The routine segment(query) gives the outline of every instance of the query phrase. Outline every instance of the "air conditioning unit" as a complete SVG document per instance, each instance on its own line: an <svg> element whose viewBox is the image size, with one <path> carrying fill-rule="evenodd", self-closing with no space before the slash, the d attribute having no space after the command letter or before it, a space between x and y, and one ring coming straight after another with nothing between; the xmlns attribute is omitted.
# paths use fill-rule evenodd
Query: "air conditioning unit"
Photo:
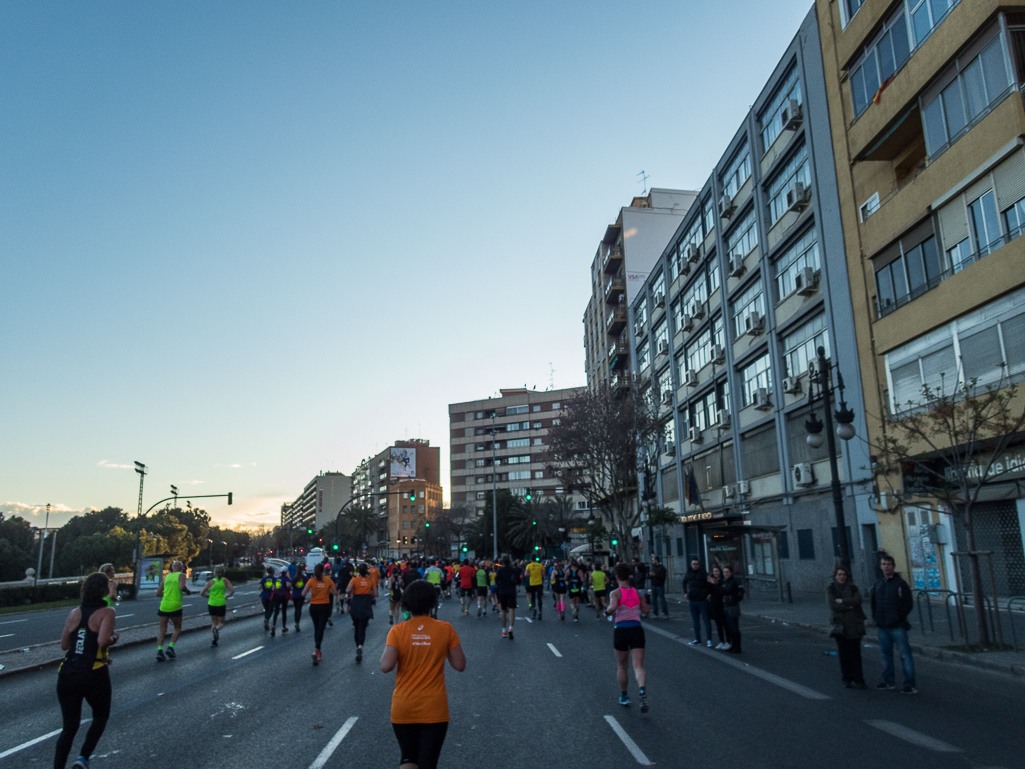
<svg viewBox="0 0 1025 769"><path fill-rule="evenodd" d="M814 485L815 481L811 463L799 463L792 466L791 470L793 483L794 487L809 487Z"/></svg>
<svg viewBox="0 0 1025 769"><path fill-rule="evenodd" d="M756 336L762 333L764 326L764 319L760 313L756 311L753 311L745 317L745 333L752 336Z"/></svg>
<svg viewBox="0 0 1025 769"><path fill-rule="evenodd" d="M691 427L689 430L689 439L691 443L695 444L699 444L703 443L702 431L697 427Z"/></svg>
<svg viewBox="0 0 1025 769"><path fill-rule="evenodd" d="M734 485L727 485L723 487L723 495L724 501L733 500L736 496L736 490Z"/></svg>
<svg viewBox="0 0 1025 769"><path fill-rule="evenodd" d="M676 450L675 442L671 441L667 441L665 448L665 454L671 456L675 456Z"/></svg>
<svg viewBox="0 0 1025 769"><path fill-rule="evenodd" d="M759 388L755 391L754 398L754 405L757 410L761 410L763 411L772 409L771 392L766 388Z"/></svg>
<svg viewBox="0 0 1025 769"><path fill-rule="evenodd" d="M719 210L721 218L728 219L732 216L735 210L735 206L732 199L728 194L724 194L721 199L719 205Z"/></svg>
<svg viewBox="0 0 1025 769"><path fill-rule="evenodd" d="M672 403L672 390L667 390L662 393L661 400L662 404L668 405Z"/></svg>
<svg viewBox="0 0 1025 769"><path fill-rule="evenodd" d="M688 312L684 312L682 316L682 324L681 328L685 331L689 331L693 328L694 324L694 319L692 315Z"/></svg>
<svg viewBox="0 0 1025 769"><path fill-rule="evenodd" d="M729 427L731 422L730 413L727 409L719 409L717 412L717 422L719 426L724 428Z"/></svg>
<svg viewBox="0 0 1025 769"><path fill-rule="evenodd" d="M635 331L635 336L639 338L644 336L646 332L645 324L641 323L636 326Z"/></svg>
<svg viewBox="0 0 1025 769"><path fill-rule="evenodd" d="M784 107L781 113L782 123L782 130L796 130L802 122L803 118L803 112L802 105L795 99L790 99Z"/></svg>
<svg viewBox="0 0 1025 769"><path fill-rule="evenodd" d="M786 202L789 211L801 211L809 205L811 197L811 189L800 182L795 182L793 186L786 192Z"/></svg>
<svg viewBox="0 0 1025 769"><path fill-rule="evenodd" d="M717 364L724 363L726 354L723 346L718 344L712 344L711 355L712 363Z"/></svg>
<svg viewBox="0 0 1025 769"><path fill-rule="evenodd" d="M805 267L796 274L795 279L795 292L800 295L805 296L809 296L815 294L818 288L818 275L812 267Z"/></svg>
<svg viewBox="0 0 1025 769"><path fill-rule="evenodd" d="M728 276L736 278L741 276L745 271L745 269L743 257L738 254L730 257L729 262L729 271Z"/></svg>
<svg viewBox="0 0 1025 769"><path fill-rule="evenodd" d="M665 306L665 293L660 291L654 295L653 300L655 307L662 308Z"/></svg>
<svg viewBox="0 0 1025 769"><path fill-rule="evenodd" d="M669 351L669 345L667 341L663 339L660 339L657 344L657 355L668 355Z"/></svg>
<svg viewBox="0 0 1025 769"><path fill-rule="evenodd" d="M685 260L681 260L679 264L679 275L684 276L689 275L691 270L690 262Z"/></svg>
<svg viewBox="0 0 1025 769"><path fill-rule="evenodd" d="M808 373L811 379L817 382L819 381L820 374L818 358L810 358L808 362Z"/></svg>
<svg viewBox="0 0 1025 769"><path fill-rule="evenodd" d="M796 377L786 377L783 381L783 392L790 394L797 394L801 392L800 378Z"/></svg>
<svg viewBox="0 0 1025 769"><path fill-rule="evenodd" d="M700 251L698 247L693 244L687 244L684 249L684 257L688 263L697 263L700 258Z"/></svg>
<svg viewBox="0 0 1025 769"><path fill-rule="evenodd" d="M691 370L685 370L683 379L684 384L690 387L696 387L698 384L698 375L697 371Z"/></svg>
<svg viewBox="0 0 1025 769"><path fill-rule="evenodd" d="M689 312L696 319L701 319L705 317L706 312L705 303L697 300L693 300L690 305Z"/></svg>
<svg viewBox="0 0 1025 769"><path fill-rule="evenodd" d="M743 497L750 496L751 492L750 482L746 480L742 480L737 482L736 486L737 490L737 495Z"/></svg>

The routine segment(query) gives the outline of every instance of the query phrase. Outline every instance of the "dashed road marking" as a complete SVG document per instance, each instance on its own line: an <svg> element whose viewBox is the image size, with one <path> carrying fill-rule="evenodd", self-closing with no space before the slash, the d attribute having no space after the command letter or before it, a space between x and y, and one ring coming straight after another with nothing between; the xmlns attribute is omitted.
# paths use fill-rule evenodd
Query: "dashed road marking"
<svg viewBox="0 0 1025 769"><path fill-rule="evenodd" d="M553 644L549 642L547 645L556 657L564 657Z"/></svg>
<svg viewBox="0 0 1025 769"><path fill-rule="evenodd" d="M891 721L883 720L866 720L866 723L893 736L915 745L937 752L952 753L963 752L959 748L932 737Z"/></svg>
<svg viewBox="0 0 1025 769"><path fill-rule="evenodd" d="M62 729L58 729L34 739L0 753L0 760L27 748L53 737L61 733ZM91 722L92 718L81 720L81 725Z"/></svg>
<svg viewBox="0 0 1025 769"><path fill-rule="evenodd" d="M29 621L26 619L17 619L19 620L15 620L0 622L0 625L5 625L25 622Z"/></svg>
<svg viewBox="0 0 1025 769"><path fill-rule="evenodd" d="M614 717L609 714L603 717L606 720L637 762L638 764L648 766L654 765L626 732Z"/></svg>
<svg viewBox="0 0 1025 769"><path fill-rule="evenodd" d="M5 638L12 637L16 634L13 633L9 633L11 634L6 634L0 635L0 638Z"/></svg>
<svg viewBox="0 0 1025 769"><path fill-rule="evenodd" d="M237 660L247 656L265 648L263 645L262 645L232 657L231 660Z"/></svg>
<svg viewBox="0 0 1025 769"><path fill-rule="evenodd" d="M358 717L354 716L349 718L333 737L310 766L309 769L323 769L327 762L338 746L352 728L358 719Z"/></svg>

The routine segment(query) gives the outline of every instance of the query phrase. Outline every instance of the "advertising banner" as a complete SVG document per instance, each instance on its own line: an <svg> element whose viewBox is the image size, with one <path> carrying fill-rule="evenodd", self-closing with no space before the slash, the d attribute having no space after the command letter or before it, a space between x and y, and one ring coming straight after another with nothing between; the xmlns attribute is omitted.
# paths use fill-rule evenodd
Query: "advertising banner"
<svg viewBox="0 0 1025 769"><path fill-rule="evenodd" d="M400 448L394 447L390 449L391 461L390 474L391 478L416 478L416 448Z"/></svg>
<svg viewBox="0 0 1025 769"><path fill-rule="evenodd" d="M162 573L163 563L162 559L144 557L141 562L141 571L140 590L151 590L156 591L159 586Z"/></svg>

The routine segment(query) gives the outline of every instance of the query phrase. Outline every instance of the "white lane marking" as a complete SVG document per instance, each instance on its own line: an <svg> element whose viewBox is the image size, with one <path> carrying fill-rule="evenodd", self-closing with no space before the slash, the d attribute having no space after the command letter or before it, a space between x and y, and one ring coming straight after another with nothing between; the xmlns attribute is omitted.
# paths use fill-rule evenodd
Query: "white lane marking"
<svg viewBox="0 0 1025 769"><path fill-rule="evenodd" d="M521 618L524 619L527 623L532 624L532 620L529 618L524 617L525 618Z"/></svg>
<svg viewBox="0 0 1025 769"><path fill-rule="evenodd" d="M27 748L60 734L61 729L58 729L34 739L0 753L0 760ZM81 720L81 725L91 722L92 718Z"/></svg>
<svg viewBox="0 0 1025 769"><path fill-rule="evenodd" d="M690 646L683 638L661 628L655 627L647 623L642 623L646 631L650 631L662 635L705 655L773 684L786 689L807 699L823 701L833 699L829 696L769 672L742 662L724 653L719 652L700 646Z"/></svg>
<svg viewBox="0 0 1025 769"><path fill-rule="evenodd" d="M349 718L329 742L310 766L309 769L322 769L338 746L352 728L358 719L358 717L354 716Z"/></svg>
<svg viewBox="0 0 1025 769"><path fill-rule="evenodd" d="M547 645L556 657L563 657L563 656L552 643L548 642Z"/></svg>
<svg viewBox="0 0 1025 769"><path fill-rule="evenodd" d="M617 735L627 748L639 765L649 766L654 765L646 756L613 716L607 714L604 718L614 730Z"/></svg>
<svg viewBox="0 0 1025 769"><path fill-rule="evenodd" d="M14 624L17 623L26 622L29 620L25 619L18 619L20 620L16 620L0 622L0 625Z"/></svg>
<svg viewBox="0 0 1025 769"><path fill-rule="evenodd" d="M136 616L133 614L117 614L116 617L119 618L124 618Z"/></svg>
<svg viewBox="0 0 1025 769"><path fill-rule="evenodd" d="M959 748L894 722L883 720L866 720L866 723L893 736L915 745L932 750L936 752L952 753L963 752Z"/></svg>
<svg viewBox="0 0 1025 769"><path fill-rule="evenodd" d="M0 639L1 638L13 637L15 634L13 633L9 633L11 634L6 634L0 635Z"/></svg>
<svg viewBox="0 0 1025 769"><path fill-rule="evenodd" d="M247 651L238 655L232 657L231 660L237 660L244 657L254 653L266 647L262 645Z"/></svg>

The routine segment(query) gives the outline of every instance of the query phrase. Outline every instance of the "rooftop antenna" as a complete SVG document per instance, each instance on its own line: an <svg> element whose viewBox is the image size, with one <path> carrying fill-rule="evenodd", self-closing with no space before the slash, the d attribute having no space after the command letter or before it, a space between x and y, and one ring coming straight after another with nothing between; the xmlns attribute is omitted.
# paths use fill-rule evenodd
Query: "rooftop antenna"
<svg viewBox="0 0 1025 769"><path fill-rule="evenodd" d="M646 195L648 190L646 183L648 176L644 170L643 170L635 176L641 176L644 187L644 191L643 194Z"/></svg>

